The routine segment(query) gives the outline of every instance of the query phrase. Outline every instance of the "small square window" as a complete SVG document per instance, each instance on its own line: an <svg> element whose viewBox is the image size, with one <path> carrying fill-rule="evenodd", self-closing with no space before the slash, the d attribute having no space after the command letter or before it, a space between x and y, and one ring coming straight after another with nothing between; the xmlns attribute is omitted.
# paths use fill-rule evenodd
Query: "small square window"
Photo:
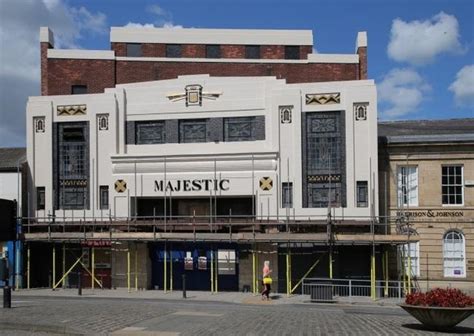
<svg viewBox="0 0 474 336"><path fill-rule="evenodd" d="M175 58L180 58L181 56L181 49L182 49L180 44L167 44L166 47L166 57Z"/></svg>
<svg viewBox="0 0 474 336"><path fill-rule="evenodd" d="M87 85L72 85L71 88L71 94L75 95L80 94L87 94Z"/></svg>
<svg viewBox="0 0 474 336"><path fill-rule="evenodd" d="M197 119L195 120L179 120L179 143L190 143L207 142L207 119Z"/></svg>
<svg viewBox="0 0 474 336"><path fill-rule="evenodd" d="M142 44L134 43L127 43L126 46L126 56L129 57L141 57L142 55Z"/></svg>
<svg viewBox="0 0 474 336"><path fill-rule="evenodd" d="M245 47L245 54L247 59L259 59L260 57L260 46L258 45L249 45Z"/></svg>
<svg viewBox="0 0 474 336"><path fill-rule="evenodd" d="M36 188L37 204L37 210L44 210L45 208L45 187L38 187Z"/></svg>
<svg viewBox="0 0 474 336"><path fill-rule="evenodd" d="M300 59L300 50L299 46L285 46L285 59Z"/></svg>
<svg viewBox="0 0 474 336"><path fill-rule="evenodd" d="M206 58L221 58L220 45L206 45Z"/></svg>

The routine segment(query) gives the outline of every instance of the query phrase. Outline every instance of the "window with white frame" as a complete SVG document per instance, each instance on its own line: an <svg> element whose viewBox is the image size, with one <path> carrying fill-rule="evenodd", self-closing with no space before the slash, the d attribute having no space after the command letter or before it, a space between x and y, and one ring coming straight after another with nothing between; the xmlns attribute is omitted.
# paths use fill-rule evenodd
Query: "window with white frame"
<svg viewBox="0 0 474 336"><path fill-rule="evenodd" d="M417 166L399 166L398 169L398 202L399 206L418 206L418 171Z"/></svg>
<svg viewBox="0 0 474 336"><path fill-rule="evenodd" d="M442 205L463 205L463 166L457 166L442 166Z"/></svg>
<svg viewBox="0 0 474 336"><path fill-rule="evenodd" d="M411 274L412 277L416 277L420 276L419 257L419 242L413 242L404 244L399 247L402 258L401 258L403 265L405 269L405 274Z"/></svg>
<svg viewBox="0 0 474 336"><path fill-rule="evenodd" d="M465 243L463 234L460 232L451 230L446 233L443 239L443 259L444 277L465 277Z"/></svg>

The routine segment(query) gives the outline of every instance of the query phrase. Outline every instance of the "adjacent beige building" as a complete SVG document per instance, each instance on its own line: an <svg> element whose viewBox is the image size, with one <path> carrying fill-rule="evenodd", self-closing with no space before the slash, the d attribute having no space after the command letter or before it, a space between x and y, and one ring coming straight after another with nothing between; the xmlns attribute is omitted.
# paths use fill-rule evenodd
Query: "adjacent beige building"
<svg viewBox="0 0 474 336"><path fill-rule="evenodd" d="M397 258L393 257L391 262L401 277L405 274L411 273L415 286L419 285L422 290L433 287L456 287L474 292L474 119L458 119L452 120L379 122L379 163L381 216L387 216L399 231L410 232L410 236L419 241L398 248ZM405 270L401 267L405 260ZM410 259L411 267L407 264Z"/></svg>

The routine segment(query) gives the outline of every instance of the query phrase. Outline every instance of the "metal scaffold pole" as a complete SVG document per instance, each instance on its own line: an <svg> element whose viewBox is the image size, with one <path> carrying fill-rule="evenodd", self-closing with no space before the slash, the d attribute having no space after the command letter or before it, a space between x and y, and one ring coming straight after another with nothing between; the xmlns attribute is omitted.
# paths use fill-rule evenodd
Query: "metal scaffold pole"
<svg viewBox="0 0 474 336"><path fill-rule="evenodd" d="M212 266L210 268L211 272L211 294L214 290L214 270L213 263L214 255L213 257L213 252L211 249L210 253L211 257L210 265Z"/></svg>
<svg viewBox="0 0 474 336"><path fill-rule="evenodd" d="M163 264L163 268L164 266L163 273L163 283L164 281L163 288L165 294L167 291L167 246L166 241L164 247Z"/></svg>
<svg viewBox="0 0 474 336"><path fill-rule="evenodd" d="M127 287L129 294L131 290L131 279L130 274L131 270L130 259L130 244L128 241L127 252Z"/></svg>
<svg viewBox="0 0 474 336"><path fill-rule="evenodd" d="M30 246L31 245L27 244L27 289L30 289L30 254Z"/></svg>
<svg viewBox="0 0 474 336"><path fill-rule="evenodd" d="M138 291L138 246L136 242L135 244L135 258L134 262L135 266L135 291Z"/></svg>
<svg viewBox="0 0 474 336"><path fill-rule="evenodd" d="M252 280L253 294L256 295L257 293L257 284L256 265L256 260L255 245L252 254Z"/></svg>
<svg viewBox="0 0 474 336"><path fill-rule="evenodd" d="M170 272L170 286L169 286L171 293L173 290L173 257L172 246L170 246L169 266Z"/></svg>
<svg viewBox="0 0 474 336"><path fill-rule="evenodd" d="M385 282L385 286L384 293L385 297L388 297L389 293L388 286L389 288L389 267L388 265L389 261L389 257L388 250L385 251L384 260L385 260L384 267Z"/></svg>
<svg viewBox="0 0 474 336"><path fill-rule="evenodd" d="M66 271L66 247L64 242L62 245L62 273L64 274ZM62 283L62 287L65 288L66 286L66 278L63 278Z"/></svg>
<svg viewBox="0 0 474 336"><path fill-rule="evenodd" d="M56 244L53 243L52 256L52 285L53 287L56 282Z"/></svg>
<svg viewBox="0 0 474 336"><path fill-rule="evenodd" d="M91 287L93 291L95 288L95 280L94 282L95 276L95 249L93 246L91 249L91 255L92 253L91 260Z"/></svg>

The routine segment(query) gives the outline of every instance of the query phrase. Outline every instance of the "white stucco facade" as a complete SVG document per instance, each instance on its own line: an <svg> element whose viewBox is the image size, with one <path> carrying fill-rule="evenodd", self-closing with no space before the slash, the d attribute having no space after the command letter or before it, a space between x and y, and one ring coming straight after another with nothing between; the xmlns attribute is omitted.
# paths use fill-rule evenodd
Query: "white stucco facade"
<svg viewBox="0 0 474 336"><path fill-rule="evenodd" d="M371 80L298 84L290 84L272 77L210 77L205 74L168 80L118 85L100 94L30 97L27 106L27 153L31 180L30 215L42 218L54 213L59 217L79 216L96 217L129 217L135 214L135 198L190 198L253 197L257 217L281 217L285 216L325 218L328 207L308 207L303 205L303 172L305 163L303 146L302 121L308 113L338 112L343 119L344 161L345 206L334 207L334 215L361 220L378 213L377 198L371 190L378 190L377 159L377 111L375 83ZM240 117L264 116L264 140L244 141L212 141L197 143L132 144L127 141L127 122ZM53 131L55 123L81 122L88 121L89 165L89 206L84 209L64 210L54 204L54 154L57 137ZM199 85L203 88L201 105L186 106L185 88L189 85ZM357 181L367 181L369 194L369 206L357 207ZM292 182L292 209L282 207L282 183ZM109 210L100 210L99 186L109 186ZM45 188L45 210L37 210L35 190L38 185ZM166 185L170 180L175 188L165 193L157 187L161 180ZM205 187L205 180L225 181L220 188ZM270 178L273 186L266 191L260 187L261 178ZM366 107L364 118L356 116L355 110L359 103ZM126 181L126 188L118 193L114 186L118 180ZM291 109L291 121L281 119L284 107ZM101 130L97 121L102 117L107 117L107 129ZM71 112L59 115L58 106L72 107ZM319 102L308 103L307 95L323 97ZM44 129L38 131L36 122L44 119ZM81 113L74 113L74 106L80 106ZM325 102L327 95L339 98ZM192 184L199 179L201 187ZM181 95L180 100L171 98Z"/></svg>

